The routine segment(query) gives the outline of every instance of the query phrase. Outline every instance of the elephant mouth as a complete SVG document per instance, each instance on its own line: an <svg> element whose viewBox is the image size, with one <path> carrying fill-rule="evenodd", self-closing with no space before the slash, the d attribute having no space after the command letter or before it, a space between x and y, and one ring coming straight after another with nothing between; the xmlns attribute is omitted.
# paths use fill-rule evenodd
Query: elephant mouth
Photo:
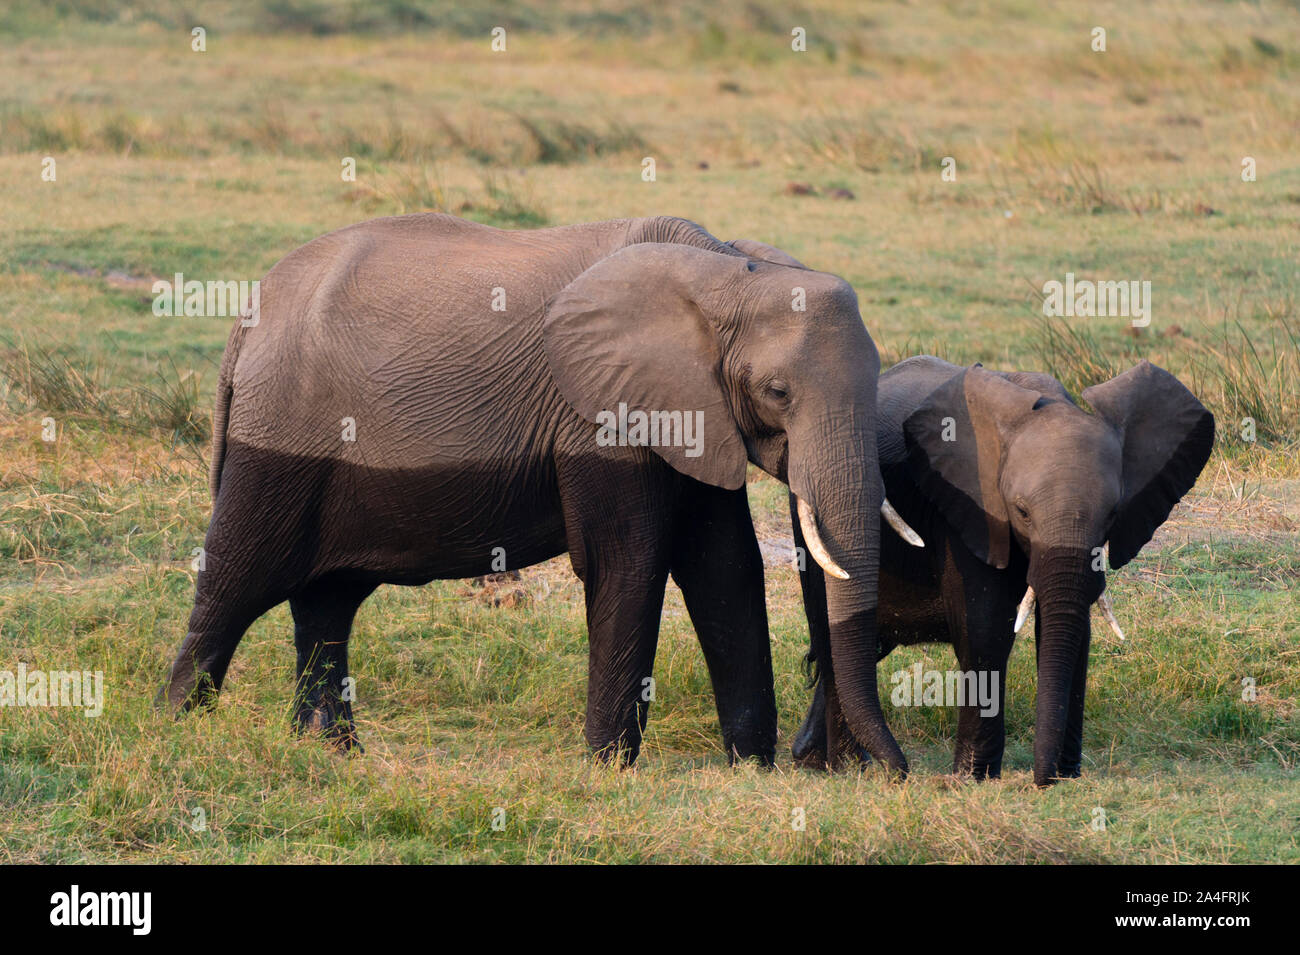
<svg viewBox="0 0 1300 955"><path fill-rule="evenodd" d="M1036 595L1033 587L1029 585L1017 609L1017 613L1012 633L1018 634L1023 628L1034 608L1036 601ZM1116 618L1114 612L1113 605L1107 593L1103 590L1096 602L1106 621L1120 641L1124 641L1125 637L1121 627Z"/></svg>
<svg viewBox="0 0 1300 955"><path fill-rule="evenodd" d="M851 576L839 566L831 556L817 529L817 519L812 505L802 498L797 498L797 511L802 532L810 554L826 573L840 580L847 580ZM906 541L913 546L924 547L924 541L902 518L887 499L883 499L880 510L882 515L892 528Z"/></svg>

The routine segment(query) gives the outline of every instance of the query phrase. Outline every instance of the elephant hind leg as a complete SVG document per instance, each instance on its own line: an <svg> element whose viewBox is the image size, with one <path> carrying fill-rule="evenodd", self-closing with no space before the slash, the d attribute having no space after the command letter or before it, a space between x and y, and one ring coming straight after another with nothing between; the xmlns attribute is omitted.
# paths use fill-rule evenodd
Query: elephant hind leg
<svg viewBox="0 0 1300 955"><path fill-rule="evenodd" d="M288 593L267 584L265 576L255 567L244 569L224 551L208 551L204 556L205 565L199 571L195 604L190 616L186 634L171 668L168 680L159 695L158 702L179 713L214 706L233 655L246 630L261 615L284 600Z"/></svg>
<svg viewBox="0 0 1300 955"><path fill-rule="evenodd" d="M264 610L251 610L236 604L218 605L199 601L192 612L188 629L169 672L168 681L159 694L157 702L180 714L196 708L209 708L214 706L232 656L245 631Z"/></svg>
<svg viewBox="0 0 1300 955"><path fill-rule="evenodd" d="M824 674L815 689L812 703L794 739L792 750L795 764L806 769L823 770L850 766L854 764L864 767L872 764L872 757L852 736L846 727L842 726L842 714L836 718L842 727L838 735L838 749L829 757L828 725L826 697L826 675Z"/></svg>
<svg viewBox="0 0 1300 955"><path fill-rule="evenodd" d="M793 742L792 753L795 764L804 768L821 770L827 768L827 735L825 719L825 699L823 682L819 681L814 690L814 697Z"/></svg>
<svg viewBox="0 0 1300 955"><path fill-rule="evenodd" d="M339 582L326 578L314 583L289 600L294 621L297 668L293 722L297 732L318 731L342 750L361 749L355 728L351 704L354 698L354 685L348 674L348 640L357 608L377 587L372 583Z"/></svg>
<svg viewBox="0 0 1300 955"><path fill-rule="evenodd" d="M200 557L195 600L186 633L159 701L183 712L196 706L213 704L238 644L248 627L263 614L289 597L306 573L310 556L301 552L305 516L311 500L285 494L282 474L267 466L257 453L232 442L225 452L219 493Z"/></svg>

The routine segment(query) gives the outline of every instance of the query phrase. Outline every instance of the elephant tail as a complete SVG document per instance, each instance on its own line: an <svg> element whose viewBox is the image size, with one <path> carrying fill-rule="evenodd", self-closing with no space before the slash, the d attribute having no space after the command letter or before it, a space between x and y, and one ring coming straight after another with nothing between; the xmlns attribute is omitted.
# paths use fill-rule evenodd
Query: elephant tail
<svg viewBox="0 0 1300 955"><path fill-rule="evenodd" d="M217 391L213 408L211 464L209 470L209 482L214 503L219 489L226 448L226 435L233 392L234 369L238 359L244 328L242 315L230 334L219 370Z"/></svg>

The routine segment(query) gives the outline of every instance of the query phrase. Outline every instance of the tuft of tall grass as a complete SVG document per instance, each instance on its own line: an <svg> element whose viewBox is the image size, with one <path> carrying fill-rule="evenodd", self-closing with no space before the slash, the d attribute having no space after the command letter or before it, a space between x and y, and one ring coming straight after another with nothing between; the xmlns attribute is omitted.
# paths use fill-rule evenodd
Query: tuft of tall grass
<svg viewBox="0 0 1300 955"><path fill-rule="evenodd" d="M51 347L6 344L0 351L0 378L6 382L8 397L20 396L28 406L43 413L62 415L106 429L166 437L173 445L195 448L210 438L210 423L199 376L192 370L181 371L169 357L166 368L158 368L153 387L111 387L106 383L114 377L104 366L70 350Z"/></svg>
<svg viewBox="0 0 1300 955"><path fill-rule="evenodd" d="M195 156L237 152L254 155L314 156L325 150L343 155L389 161L428 162L452 156L463 156L485 165L573 164L613 155L647 151L647 141L633 128L619 121L577 122L553 117L486 110L454 122L440 110L424 107L417 118L389 116L358 123L302 120L284 100L270 98L255 109L231 119L216 118L198 127L185 115L137 115L119 110L111 112L77 103L41 109L0 105L0 153L79 151L136 156Z"/></svg>
<svg viewBox="0 0 1300 955"><path fill-rule="evenodd" d="M207 442L211 435L211 419L203 399L200 386L200 376L192 369L180 370L169 357L167 370L160 369L156 373L156 386L138 389L139 405L143 419L154 429L171 435L173 443L194 446Z"/></svg>
<svg viewBox="0 0 1300 955"><path fill-rule="evenodd" d="M469 204L462 206L461 211L490 225L531 228L545 226L550 220L545 210L535 198L525 179L496 175L489 171L481 178L488 203L479 210L484 214L474 216L475 207Z"/></svg>
<svg viewBox="0 0 1300 955"><path fill-rule="evenodd" d="M796 129L797 138L817 157L835 164L852 166L867 172L879 172L885 169L919 171L923 169L938 169L944 154L942 150L925 143L906 125L888 126L875 119L860 121L841 115L830 115L805 122Z"/></svg>
<svg viewBox="0 0 1300 955"><path fill-rule="evenodd" d="M103 422L117 419L117 410L110 397L104 368L85 357L50 347L29 348L25 345L9 345L0 351L0 375L11 389L16 389L34 405L44 411L68 414Z"/></svg>
<svg viewBox="0 0 1300 955"><path fill-rule="evenodd" d="M902 343L901 347L896 347L881 337L879 333L875 333L874 338L880 358L882 372L907 358L918 355L930 355L955 364L968 364L961 349L936 338L927 339L919 339L908 336Z"/></svg>
<svg viewBox="0 0 1300 955"><path fill-rule="evenodd" d="M438 170L424 165L420 165L412 169L402 169L392 174L375 177L373 183L368 181L370 177L358 180L356 187L348 197L354 201L362 201L368 210L390 209L398 215L417 212L452 212L452 206Z"/></svg>
<svg viewBox="0 0 1300 955"><path fill-rule="evenodd" d="M631 128L618 122L610 122L603 131L582 123L538 116L530 117L514 112L514 119L530 138L533 146L532 162L546 164L571 163L629 151L644 151L646 142Z"/></svg>
<svg viewBox="0 0 1300 955"><path fill-rule="evenodd" d="M1265 312L1272 320L1266 329L1252 333L1240 321L1226 322L1209 338L1178 339L1179 345L1159 360L1161 365L1180 378L1217 417L1219 443L1239 446L1251 442L1242 435L1248 418L1256 441L1266 447L1300 442L1300 336L1293 324L1291 303L1281 306L1265 306ZM1107 346L1084 327L1051 317L1039 320L1031 345L1044 370L1053 375L1075 396L1086 388L1119 375L1145 356L1138 340L1128 339L1120 346Z"/></svg>
<svg viewBox="0 0 1300 955"><path fill-rule="evenodd" d="M1247 421L1252 422L1256 441L1268 446L1286 444L1300 440L1300 335L1292 323L1290 303L1282 308L1266 307L1274 319L1267 330L1252 335L1239 321L1225 322L1213 340L1193 342L1190 371L1193 389L1213 410L1221 423L1220 432L1240 441Z"/></svg>
<svg viewBox="0 0 1300 955"><path fill-rule="evenodd" d="M73 150L120 155L178 155L211 150L216 143L204 139L192 129L184 115L161 122L153 116L141 116L123 110L103 111L77 104L43 108L7 106L0 109L0 151L8 153L36 152L55 153Z"/></svg>
<svg viewBox="0 0 1300 955"><path fill-rule="evenodd" d="M549 223L549 217L523 178L485 172L482 177L483 195L477 196L461 189L444 187L438 169L421 165L415 168L378 176L373 183L363 178L348 197L353 201L362 201L369 211L390 210L398 214L417 212L439 212L450 213L498 227L540 227Z"/></svg>
<svg viewBox="0 0 1300 955"><path fill-rule="evenodd" d="M1006 207L1027 203L1042 212L1051 206L1082 215L1125 213L1137 216L1160 214L1205 216L1216 213L1203 196L1190 191L1166 191L1142 186L1119 187L1111 183L1116 166L1105 167L1087 152L1087 146L1073 139L1061 136L1049 125L1041 127L1022 127L1015 130L1009 142L1002 149L977 148L974 154L983 156L984 175L992 184L992 203ZM1129 178L1131 174L1122 164L1117 168L1121 179Z"/></svg>
<svg viewBox="0 0 1300 955"><path fill-rule="evenodd" d="M1102 345L1089 329L1060 318L1045 317L1037 327L1032 343L1034 353L1041 363L1041 368L1061 382L1071 394L1077 396L1087 387L1111 379L1131 367L1138 359L1128 352L1117 354Z"/></svg>
<svg viewBox="0 0 1300 955"><path fill-rule="evenodd" d="M51 110L10 106L0 111L0 140L7 152L54 152L85 148L93 141L82 113L74 109Z"/></svg>

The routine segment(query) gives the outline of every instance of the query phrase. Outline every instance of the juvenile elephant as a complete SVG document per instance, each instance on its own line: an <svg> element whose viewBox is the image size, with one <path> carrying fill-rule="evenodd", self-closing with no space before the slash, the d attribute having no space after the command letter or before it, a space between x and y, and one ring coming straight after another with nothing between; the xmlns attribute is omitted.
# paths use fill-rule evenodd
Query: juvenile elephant
<svg viewBox="0 0 1300 955"><path fill-rule="evenodd" d="M1038 686L1033 775L1037 785L1080 774L1084 699L1090 636L1090 606L1096 601L1118 631L1104 593L1106 549L1112 569L1128 564L1197 479L1209 456L1214 438L1214 417L1174 376L1147 362L1082 393L1097 414L1082 412L1058 381L1048 375L961 367L924 355L903 361L879 377L879 455L888 497L927 543L923 551L908 546L892 533L883 538L878 613L881 658L900 643L951 642L961 670L998 674L997 714L980 716L981 703L967 699L959 713L954 771L979 777L999 777L1004 746L1005 669L1015 634L1031 608L1036 613ZM819 682L812 706L794 742L794 756L804 765L838 765L859 755L838 713L836 660L826 658L825 578L819 568L811 565L801 576Z"/></svg>
<svg viewBox="0 0 1300 955"><path fill-rule="evenodd" d="M298 650L296 724L321 728L344 748L356 744L349 694L344 693L349 633L358 607L380 583L411 585L526 566L566 552L584 584L590 645L585 737L597 753L635 759L648 713L642 689L652 670L665 583L670 572L681 588L710 670L726 749L732 758L774 759L776 717L761 564L744 488L748 461L789 484L810 517L804 531L851 576L828 587L830 650L841 678L846 720L875 757L905 770L902 754L885 725L875 690L875 610L881 488L875 441L877 356L849 285L757 242L723 243L692 222L668 217L620 220L526 232L502 231L439 214L377 219L328 234L287 255L261 282L259 307L232 330L219 373L211 477L214 506L189 626L163 692L178 710L214 700L241 635L258 616L288 599Z"/></svg>

